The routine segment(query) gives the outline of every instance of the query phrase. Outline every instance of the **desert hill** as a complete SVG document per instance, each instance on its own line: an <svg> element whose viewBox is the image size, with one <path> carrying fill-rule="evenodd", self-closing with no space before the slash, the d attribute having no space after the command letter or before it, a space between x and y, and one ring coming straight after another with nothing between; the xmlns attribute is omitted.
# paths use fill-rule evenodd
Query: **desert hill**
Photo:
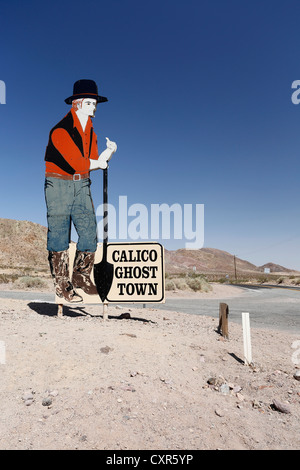
<svg viewBox="0 0 300 470"><path fill-rule="evenodd" d="M48 264L48 254L46 248L47 228L39 224L28 221L22 221L0 218L0 267L28 267L45 268Z"/></svg>
<svg viewBox="0 0 300 470"><path fill-rule="evenodd" d="M48 268L48 255L46 247L47 232L47 228L39 224L28 221L22 221L0 218L0 268L34 267L36 270ZM227 252L218 249L210 248L204 248L196 250L179 249L175 251L165 250L165 271L171 273L180 273L194 270L198 273L211 274L233 274L236 269L239 274L243 273L248 274L260 273L264 271L264 267L269 267L271 272L291 272L291 270L273 263L268 263L262 266L258 267L248 261L240 259Z"/></svg>
<svg viewBox="0 0 300 470"><path fill-rule="evenodd" d="M264 273L264 268L269 268L271 273L291 273L295 271L273 263L268 263L261 266L257 266L245 260L239 258L225 251L213 248L203 248L198 250L191 250L181 249L174 251L165 251L165 259L166 271L176 274L175 273L194 270L198 273L211 274L234 274L235 272L246 274Z"/></svg>
<svg viewBox="0 0 300 470"><path fill-rule="evenodd" d="M271 263L267 263L262 266L261 266L258 268L262 271L264 271L264 268L269 268L271 273L276 272L289 273L293 271L289 269L277 264Z"/></svg>
<svg viewBox="0 0 300 470"><path fill-rule="evenodd" d="M194 269L199 273L232 273L234 270L234 256L227 252L218 249L210 248L204 248L197 250L191 250L181 249L174 251L166 251L165 258L166 271L174 273L182 271L190 271ZM253 264L235 257L236 269L240 272L258 272L258 268Z"/></svg>

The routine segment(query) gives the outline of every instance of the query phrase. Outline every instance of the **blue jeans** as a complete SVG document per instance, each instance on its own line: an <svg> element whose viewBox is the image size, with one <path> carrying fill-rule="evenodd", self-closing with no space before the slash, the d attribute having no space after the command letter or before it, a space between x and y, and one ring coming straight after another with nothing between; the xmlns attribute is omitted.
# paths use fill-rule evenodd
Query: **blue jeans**
<svg viewBox="0 0 300 470"><path fill-rule="evenodd" d="M79 181L65 180L53 177L46 177L45 182L45 196L47 208L48 233L47 236L47 247L48 251L63 251L69 248L71 228L72 221L78 235L77 250L91 252L95 252L97 247L97 226L95 213L90 190L91 181L88 177Z"/></svg>

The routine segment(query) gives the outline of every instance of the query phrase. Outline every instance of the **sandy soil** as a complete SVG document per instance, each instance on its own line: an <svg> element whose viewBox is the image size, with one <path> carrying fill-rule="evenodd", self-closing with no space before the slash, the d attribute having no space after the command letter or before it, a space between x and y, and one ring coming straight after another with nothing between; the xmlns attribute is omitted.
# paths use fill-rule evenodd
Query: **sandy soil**
<svg viewBox="0 0 300 470"><path fill-rule="evenodd" d="M0 449L54 449L164 450L265 449L300 449L300 382L294 376L300 368L300 337L270 330L251 329L252 347L254 364L250 367L243 363L243 338L241 325L229 324L229 340L225 339L217 333L218 319L147 308L108 306L109 319L103 322L101 306L64 307L64 317L57 318L57 305L7 299L1 299L0 312L0 366L1 380L0 403ZM240 290L225 285L215 286L212 293L197 295L206 298L213 296L221 299L240 294ZM178 292L167 295L187 295Z"/></svg>

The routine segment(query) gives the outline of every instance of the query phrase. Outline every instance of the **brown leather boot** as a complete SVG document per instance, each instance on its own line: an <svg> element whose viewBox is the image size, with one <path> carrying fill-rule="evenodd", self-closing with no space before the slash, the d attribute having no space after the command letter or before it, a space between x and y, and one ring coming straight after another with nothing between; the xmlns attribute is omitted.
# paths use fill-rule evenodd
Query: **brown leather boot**
<svg viewBox="0 0 300 470"><path fill-rule="evenodd" d="M53 278L57 297L63 298L69 302L82 302L83 300L81 296L76 293L71 282L69 278L69 258L68 251L67 250L59 252L50 251L48 258L50 266L51 273Z"/></svg>
<svg viewBox="0 0 300 470"><path fill-rule="evenodd" d="M86 294L91 295L97 295L98 293L96 287L91 280L90 276L93 268L95 256L95 252L82 252L77 250L74 261L73 270L72 283L75 288L81 288Z"/></svg>

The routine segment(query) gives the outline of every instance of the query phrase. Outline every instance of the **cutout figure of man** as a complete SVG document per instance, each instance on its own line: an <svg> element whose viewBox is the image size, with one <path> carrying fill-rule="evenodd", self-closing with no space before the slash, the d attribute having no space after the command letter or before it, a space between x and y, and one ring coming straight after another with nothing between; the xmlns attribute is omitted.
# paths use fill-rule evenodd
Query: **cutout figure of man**
<svg viewBox="0 0 300 470"><path fill-rule="evenodd" d="M47 210L48 233L47 238L48 259L56 290L56 295L70 302L82 302L82 298L75 289L80 288L89 295L97 294L96 286L91 282L90 275L94 264L95 252L97 247L96 220L90 189L91 182L89 176L91 170L107 168L108 162L117 149L117 145L107 138L107 148L98 156L97 136L94 131L91 118L95 116L97 104L109 101L98 94L97 84L92 80L83 79L76 82L73 87L73 95L65 99L66 103L72 105L71 109L61 121L51 129L45 155L46 166L45 179L45 195ZM78 240L71 281L70 281L68 248L70 243L71 223L73 223L78 235Z"/></svg>

